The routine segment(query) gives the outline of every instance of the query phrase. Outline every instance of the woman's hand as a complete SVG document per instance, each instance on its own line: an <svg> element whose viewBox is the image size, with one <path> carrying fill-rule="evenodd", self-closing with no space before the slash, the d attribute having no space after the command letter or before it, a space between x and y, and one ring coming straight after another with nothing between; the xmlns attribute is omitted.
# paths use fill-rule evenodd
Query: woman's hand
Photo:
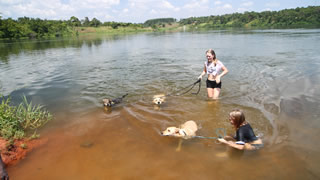
<svg viewBox="0 0 320 180"><path fill-rule="evenodd" d="M221 78L218 74L218 76L216 76L215 80L218 85L221 81Z"/></svg>
<svg viewBox="0 0 320 180"><path fill-rule="evenodd" d="M227 144L227 141L223 138L218 138L218 141L222 143Z"/></svg>
<svg viewBox="0 0 320 180"><path fill-rule="evenodd" d="M201 75L197 78L201 80L202 79L202 75Z"/></svg>

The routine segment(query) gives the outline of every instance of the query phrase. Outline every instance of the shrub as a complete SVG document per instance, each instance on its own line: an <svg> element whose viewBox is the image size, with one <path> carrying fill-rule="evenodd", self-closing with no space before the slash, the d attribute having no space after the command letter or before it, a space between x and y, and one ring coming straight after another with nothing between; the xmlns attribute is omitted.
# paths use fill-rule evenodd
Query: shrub
<svg viewBox="0 0 320 180"><path fill-rule="evenodd" d="M6 139L21 139L27 136L28 132L32 131L36 132L36 130L46 124L50 120L52 119L52 114L42 108L44 107L40 105L33 106L31 101L29 104L25 96L23 98L23 102L16 106L10 106L10 98L6 99L2 97L2 101L0 105L0 136Z"/></svg>

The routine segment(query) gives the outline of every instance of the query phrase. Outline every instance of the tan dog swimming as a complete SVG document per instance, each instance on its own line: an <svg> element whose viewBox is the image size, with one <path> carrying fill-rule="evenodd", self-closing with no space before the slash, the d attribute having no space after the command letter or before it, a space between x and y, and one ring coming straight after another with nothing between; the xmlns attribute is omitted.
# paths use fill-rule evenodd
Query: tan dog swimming
<svg viewBox="0 0 320 180"><path fill-rule="evenodd" d="M167 97L163 94L158 94L160 95L154 95L153 98L153 103L157 105L160 105L164 103L166 98Z"/></svg>
<svg viewBox="0 0 320 180"><path fill-rule="evenodd" d="M194 121L190 120L181 125L180 128L174 127L169 127L164 131L161 134L165 136L169 136L180 137L184 139L188 139L191 138L196 135L196 131L198 130L197 124Z"/></svg>

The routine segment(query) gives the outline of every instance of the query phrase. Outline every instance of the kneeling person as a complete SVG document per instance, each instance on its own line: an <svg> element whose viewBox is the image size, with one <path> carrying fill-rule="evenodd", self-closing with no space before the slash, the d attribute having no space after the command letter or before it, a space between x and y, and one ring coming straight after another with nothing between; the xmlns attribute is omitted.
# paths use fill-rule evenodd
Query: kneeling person
<svg viewBox="0 0 320 180"><path fill-rule="evenodd" d="M229 114L229 118L231 125L233 125L236 130L236 134L235 137L227 136L223 138L220 138L217 140L231 147L241 150L255 150L260 148L264 146L261 139L255 136L255 135L252 128L248 122L246 122L245 117L243 112L239 110L234 110Z"/></svg>

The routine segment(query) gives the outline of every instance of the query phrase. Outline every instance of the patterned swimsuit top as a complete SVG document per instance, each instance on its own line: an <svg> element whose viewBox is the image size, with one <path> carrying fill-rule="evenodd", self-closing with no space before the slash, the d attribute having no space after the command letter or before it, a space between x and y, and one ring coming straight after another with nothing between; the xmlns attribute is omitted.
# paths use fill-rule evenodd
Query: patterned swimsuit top
<svg viewBox="0 0 320 180"><path fill-rule="evenodd" d="M214 76L215 76L221 73L222 71L222 67L223 67L225 66L221 63L223 62L217 61L216 65L213 63L208 63L208 60L207 62L206 60L205 65L207 72L205 72L209 75L210 74Z"/></svg>

